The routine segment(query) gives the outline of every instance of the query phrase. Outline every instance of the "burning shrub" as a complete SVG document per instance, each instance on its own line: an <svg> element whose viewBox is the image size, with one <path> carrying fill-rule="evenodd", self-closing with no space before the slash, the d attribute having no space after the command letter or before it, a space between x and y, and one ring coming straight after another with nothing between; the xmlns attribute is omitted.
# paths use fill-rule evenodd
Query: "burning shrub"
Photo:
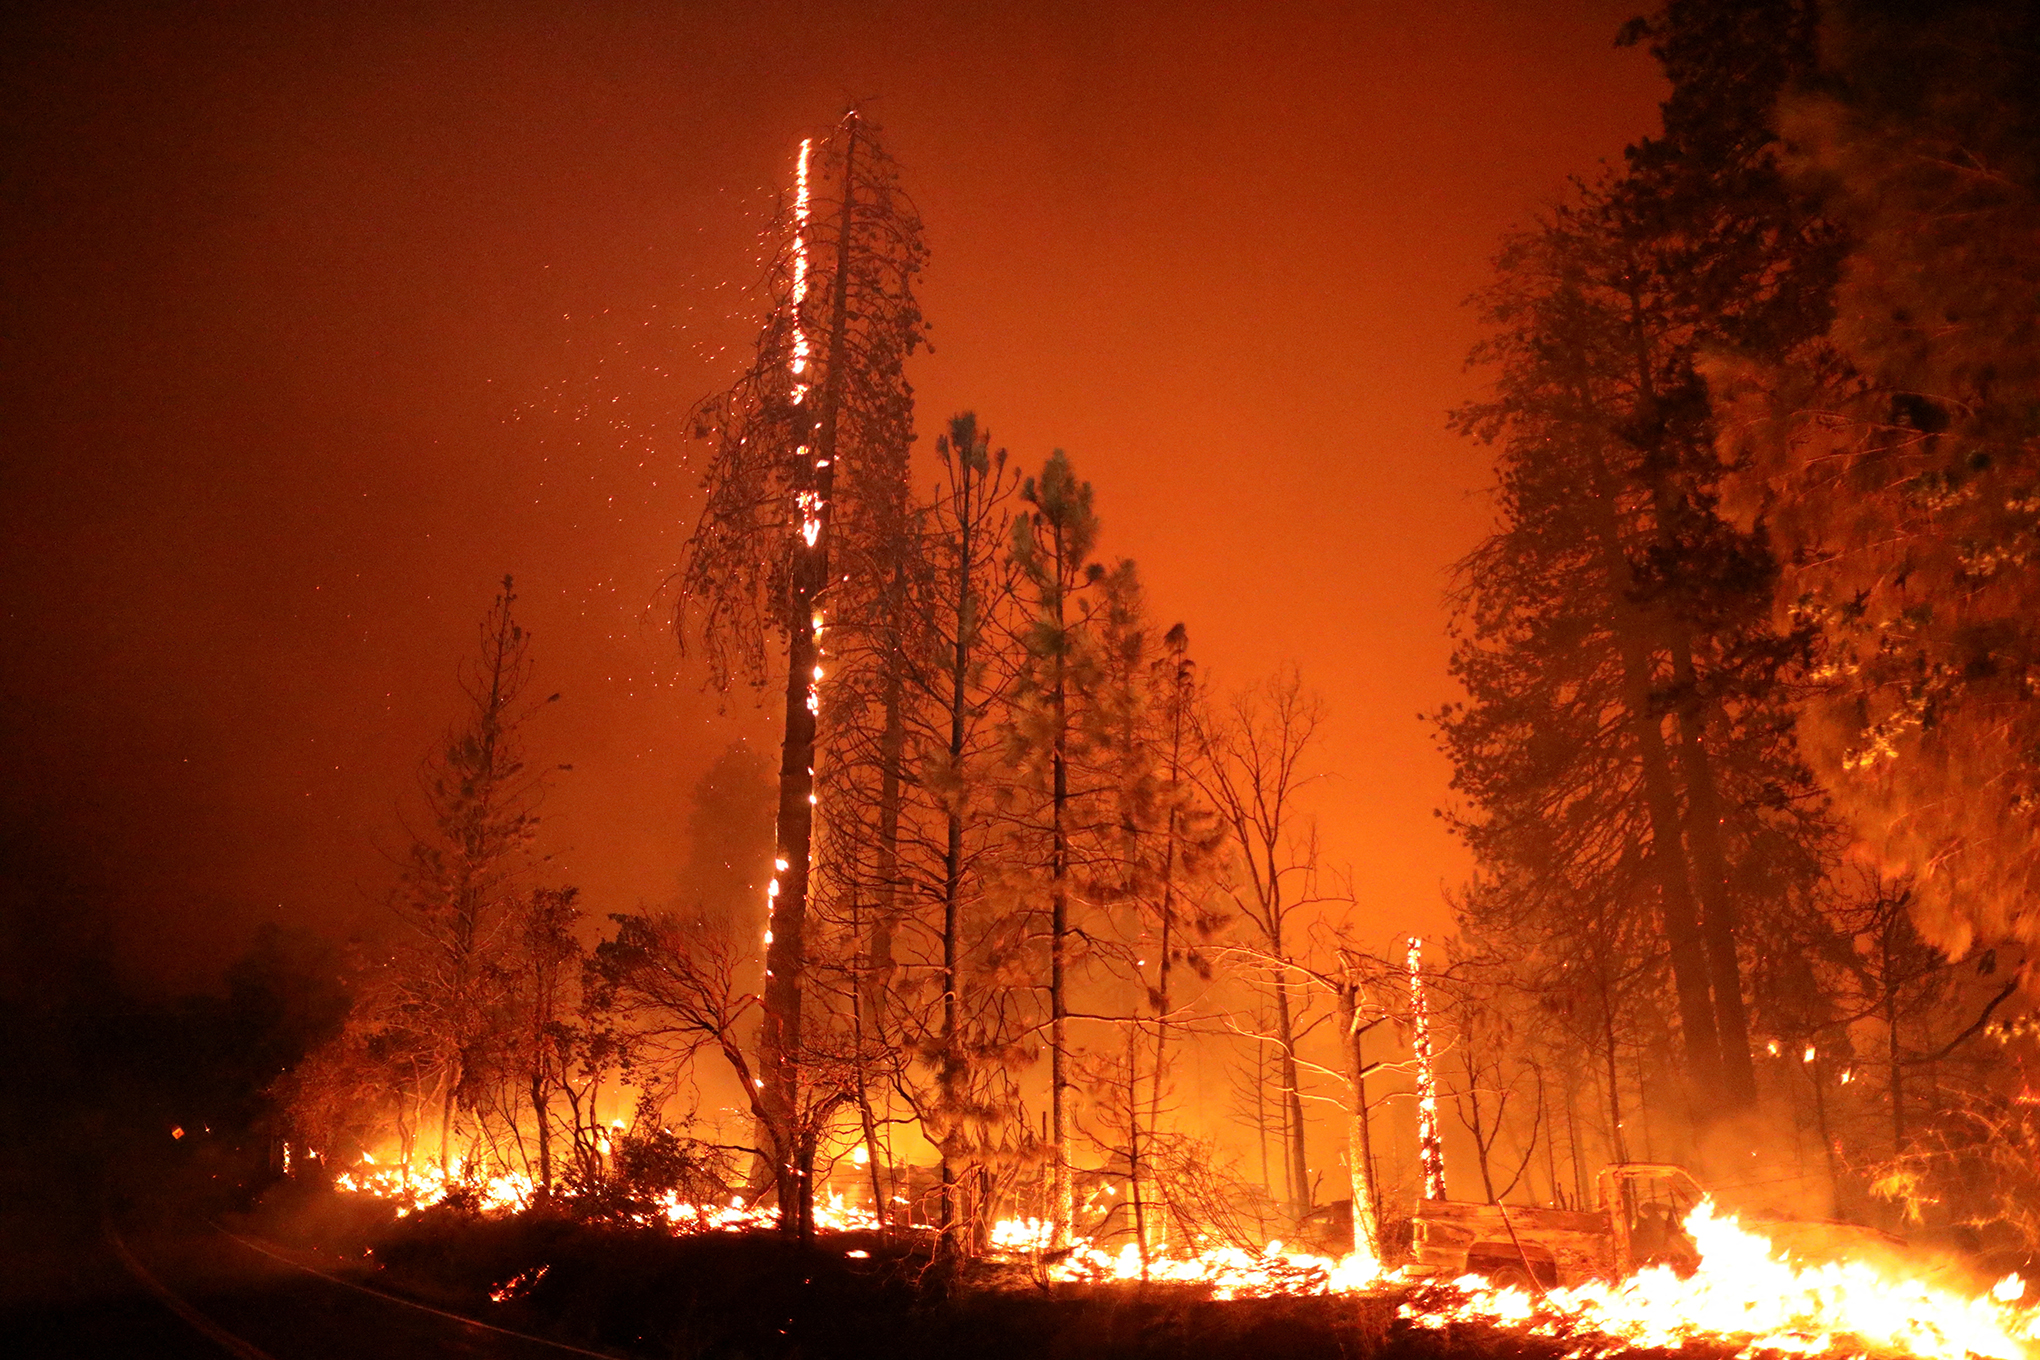
<svg viewBox="0 0 2040 1360"><path fill-rule="evenodd" d="M657 1101L641 1099L633 1126L604 1134L575 1161L569 1173L566 1200L574 1216L589 1220L643 1224L662 1220L666 1207L676 1204L716 1205L727 1202L735 1172L730 1153L720 1146L702 1141L660 1122Z"/></svg>
<svg viewBox="0 0 2040 1360"><path fill-rule="evenodd" d="M704 1203L724 1199L734 1174L728 1151L659 1126L647 1129L641 1125L615 1142L613 1154L613 1179L628 1197L648 1203L674 1194L685 1202Z"/></svg>
<svg viewBox="0 0 2040 1360"><path fill-rule="evenodd" d="M1949 1090L1931 1125L1915 1133L1905 1150L1875 1169L1872 1192L1899 1205L1911 1224L1954 1231L1968 1239L1964 1244L2005 1265L2029 1266L2040 1259L2040 1105L2024 1094Z"/></svg>

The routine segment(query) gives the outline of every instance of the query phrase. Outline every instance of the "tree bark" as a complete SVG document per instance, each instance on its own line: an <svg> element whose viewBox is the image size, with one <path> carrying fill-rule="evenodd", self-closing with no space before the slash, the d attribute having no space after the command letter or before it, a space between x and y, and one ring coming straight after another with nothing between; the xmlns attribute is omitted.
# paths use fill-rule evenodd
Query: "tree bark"
<svg viewBox="0 0 2040 1360"><path fill-rule="evenodd" d="M535 1068L530 1077L530 1097L535 1119L539 1158L539 1189L541 1198L550 1201L552 1191L552 1176L549 1121L544 1078Z"/></svg>
<svg viewBox="0 0 2040 1360"><path fill-rule="evenodd" d="M963 871L963 810L961 806L962 767L968 710L967 689L970 647L966 637L970 607L970 533L965 519L961 533L962 561L951 675L949 757L951 776L956 782L946 816L942 942L942 1055L937 1077L946 1124L940 1148L941 1224L947 1243L955 1245L959 1207L956 1168L952 1152L953 1130L947 1123L955 1117L961 1056L958 1051L960 996L959 961ZM966 480L965 505L969 502Z"/></svg>
<svg viewBox="0 0 2040 1360"><path fill-rule="evenodd" d="M1365 1083L1368 1067L1364 1057L1364 1035L1367 1027L1361 1024L1358 986L1348 981L1338 989L1341 1024L1347 1036L1346 1052L1353 1105L1349 1114L1348 1155L1353 1225L1352 1251L1381 1261L1380 1206L1374 1171L1370 1112Z"/></svg>
<svg viewBox="0 0 2040 1360"><path fill-rule="evenodd" d="M1720 1056L1706 957L1688 875L1676 788L1653 695L1654 686L1644 624L1634 601L1635 580L1621 543L1615 504L1605 483L1591 492L1600 552L1610 604L1610 625L1620 654L1622 698L1643 781L1646 811L1651 829L1650 864L1659 889L1660 911L1670 951L1684 1043L1693 1086L1700 1090L1719 1088Z"/></svg>
<svg viewBox="0 0 2040 1360"><path fill-rule="evenodd" d="M1300 1074L1295 1053L1294 1032L1289 993L1289 975L1286 967L1277 967L1275 980L1277 1035L1279 1044L1279 1071L1282 1090L1290 1181L1291 1215L1299 1221L1311 1210L1311 1195L1307 1166L1307 1140L1300 1094ZM1278 937L1275 947L1279 958L1281 945Z"/></svg>
<svg viewBox="0 0 2040 1360"><path fill-rule="evenodd" d="M1066 1248L1072 1239L1074 1211L1067 1078L1068 1011L1066 985L1069 886L1068 881L1069 837L1066 823L1068 798L1066 646L1059 643L1052 696L1051 891L1051 1100L1053 1246ZM1059 640L1065 633L1065 583L1068 577L1063 529L1056 527L1054 626Z"/></svg>
<svg viewBox="0 0 2040 1360"><path fill-rule="evenodd" d="M776 841L777 877L772 901L760 1043L763 1095L783 1229L803 1238L813 1235L811 1150L798 1135L801 1076L801 1015L815 794L814 771L818 709L815 701L820 653L819 604L829 580L830 518L837 453L837 430L847 346L847 316L858 125L852 117L846 147L829 338L828 365L805 462L796 461L818 527L810 542L804 533L796 536L788 621L789 654Z"/></svg>
<svg viewBox="0 0 2040 1360"><path fill-rule="evenodd" d="M1178 808L1172 800L1166 822L1166 837L1162 884L1154 1069L1149 1105L1149 1130L1157 1130L1163 1092L1168 1031L1170 1025L1173 936L1175 905L1175 877L1177 870ZM1180 783L1183 728L1189 680L1188 661L1179 658L1173 682L1171 747L1169 773L1172 798Z"/></svg>

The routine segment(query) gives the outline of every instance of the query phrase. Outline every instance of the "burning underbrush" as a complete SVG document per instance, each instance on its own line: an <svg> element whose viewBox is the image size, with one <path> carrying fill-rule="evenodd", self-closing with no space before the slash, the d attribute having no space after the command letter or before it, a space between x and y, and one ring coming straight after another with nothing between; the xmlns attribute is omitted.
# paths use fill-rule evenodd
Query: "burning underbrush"
<svg viewBox="0 0 2040 1360"><path fill-rule="evenodd" d="M940 1259L928 1230L883 1230L867 1211L829 1196L817 1208L818 1240L799 1245L768 1231L775 1214L739 1203L694 1204L669 1193L594 1224L531 1208L531 1186L517 1178L450 1180L366 1165L335 1180L345 1199L376 1201L395 1217L375 1254L382 1267L498 1316L515 1316L546 1330L614 1346L722 1350L856 1354L843 1321L899 1333L906 1318L924 1340L985 1309L1002 1313L1003 1336L1040 1328L1047 1349L1070 1354L1063 1328L1089 1327L1083 1354L1144 1354L1157 1337L1222 1328L1209 1309L1236 1306L1296 1329L1298 1353L1363 1354L1408 1350L1590 1357L1657 1351L1744 1357L1889 1355L1934 1360L2040 1360L2040 1315L2018 1275L1981 1291L1949 1283L1914 1263L1802 1259L1702 1200L1685 1221L1698 1258L1683 1269L1654 1265L1622 1278L1555 1287L1493 1287L1486 1279L1423 1280L1356 1255L1338 1259L1271 1243L1257 1251L1225 1246L1190 1255L1141 1254L1135 1246L1082 1241L1064 1252L1046 1251L1042 1224L1012 1219L996 1226L991 1259L962 1265ZM1121 1349L1093 1349L1108 1334Z"/></svg>

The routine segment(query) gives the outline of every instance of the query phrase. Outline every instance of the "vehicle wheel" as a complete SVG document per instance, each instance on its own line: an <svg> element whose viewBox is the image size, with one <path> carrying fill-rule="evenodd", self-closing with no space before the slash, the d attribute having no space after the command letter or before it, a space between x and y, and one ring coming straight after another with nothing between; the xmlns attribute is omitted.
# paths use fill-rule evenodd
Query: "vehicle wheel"
<svg viewBox="0 0 2040 1360"><path fill-rule="evenodd" d="M1513 1288L1522 1290L1527 1293L1536 1293L1535 1283L1530 1274L1520 1264L1493 1268L1487 1272L1487 1278L1492 1288Z"/></svg>

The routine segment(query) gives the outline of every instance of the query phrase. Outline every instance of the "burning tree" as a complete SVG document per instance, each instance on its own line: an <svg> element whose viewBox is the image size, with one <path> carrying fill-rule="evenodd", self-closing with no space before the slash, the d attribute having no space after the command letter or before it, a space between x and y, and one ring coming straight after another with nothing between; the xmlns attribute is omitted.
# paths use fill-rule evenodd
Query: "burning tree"
<svg viewBox="0 0 2040 1360"><path fill-rule="evenodd" d="M2031 420L2040 385L2033 320L2040 297L2040 167L2034 160L2036 23L2030 5L1982 3L1904 19L1867 4L1835 5L1827 71L1787 98L1777 116L1794 141L1790 180L1845 232L1849 251L1819 328L1783 352L1717 356L1707 371L1737 419L1723 424L1723 453L1740 467L1738 508L1768 525L1788 565L1780 602L1818 626L1821 640L1804 727L1807 754L1853 829L1887 865L1916 874L1914 914L1926 937L1957 957L1974 946L2040 944L2034 889L2040 882L2040 745L2040 553L2040 439Z"/></svg>
<svg viewBox="0 0 2040 1360"><path fill-rule="evenodd" d="M925 257L919 221L871 122L852 110L822 142L801 143L793 208L782 216L771 275L772 304L750 367L730 390L696 408L693 428L710 449L703 480L707 502L676 575L680 598L675 627L683 646L697 643L718 686L740 677L762 685L774 668L771 639L785 643L785 715L758 1064L762 1136L786 1227L806 1234L812 1227L811 1142L803 1136L803 1017L817 809L828 797L827 762L824 629L870 632L882 623L901 533L913 407L903 363L921 341L922 319L911 289Z"/></svg>

